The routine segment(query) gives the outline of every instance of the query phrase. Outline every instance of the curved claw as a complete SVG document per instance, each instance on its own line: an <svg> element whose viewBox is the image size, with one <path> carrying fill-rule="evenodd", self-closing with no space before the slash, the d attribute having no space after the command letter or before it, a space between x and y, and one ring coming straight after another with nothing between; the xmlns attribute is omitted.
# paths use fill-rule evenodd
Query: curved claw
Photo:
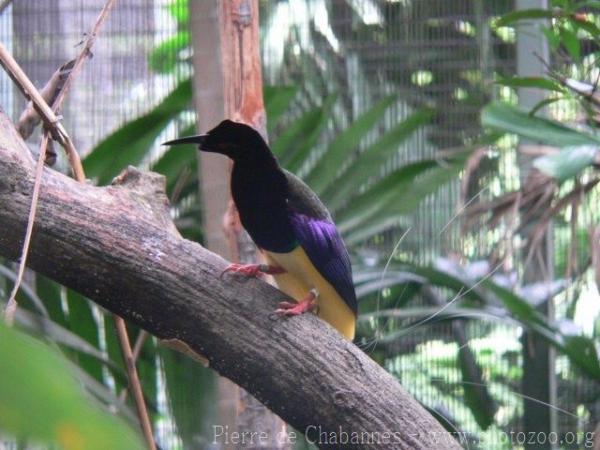
<svg viewBox="0 0 600 450"><path fill-rule="evenodd" d="M274 312L275 314L286 317L300 315L305 313L314 311L319 307L316 300L318 296L316 289L312 289L306 297L296 303L289 302L285 301L279 303L278 308Z"/></svg>

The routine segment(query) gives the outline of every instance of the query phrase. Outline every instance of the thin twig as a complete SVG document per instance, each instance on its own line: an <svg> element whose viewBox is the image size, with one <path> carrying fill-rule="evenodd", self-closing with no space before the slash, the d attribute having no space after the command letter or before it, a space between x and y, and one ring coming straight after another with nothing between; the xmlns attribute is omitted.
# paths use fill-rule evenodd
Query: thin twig
<svg viewBox="0 0 600 450"><path fill-rule="evenodd" d="M526 257L524 266L526 267L531 261L534 255L534 252L541 242L547 227L551 219L566 206L574 200L572 199L579 195L585 195L600 182L600 178L595 178L583 185L576 187L557 201L555 205L546 210L531 233L531 236L528 240L529 249Z"/></svg>
<svg viewBox="0 0 600 450"><path fill-rule="evenodd" d="M579 213L579 207L583 199L583 194L579 188L580 195L574 196L571 205L570 235L569 246L569 255L567 261L565 279L570 280L573 273L577 272L578 268L578 263L577 259L578 253L578 241L577 236ZM576 188L580 186L580 181L576 179Z"/></svg>
<svg viewBox="0 0 600 450"><path fill-rule="evenodd" d="M597 90L598 84L600 80L600 73L597 77L594 85L591 85L589 90L583 89L575 84L576 82L561 75L557 72L538 54L534 53L537 59L543 64L547 71L547 75L557 81L563 86L579 95L583 96L587 100L597 107L600 107L600 99L595 95Z"/></svg>
<svg viewBox="0 0 600 450"><path fill-rule="evenodd" d="M74 79L80 71L84 61L91 53L91 49L96 39L97 35L108 16L108 15L116 0L108 0L103 7L90 31L87 36L82 50L76 59L73 67L62 89L56 99L53 105L54 110L57 111L61 107L65 97Z"/></svg>
<svg viewBox="0 0 600 450"><path fill-rule="evenodd" d="M23 243L17 276L10 296L4 311L4 319L7 324L12 325L17 307L17 303L15 298L20 286L26 265L27 258L38 201L41 182L47 146L49 139L49 133L44 131L41 142L38 159L36 167L35 178L28 220L26 232Z"/></svg>
<svg viewBox="0 0 600 450"><path fill-rule="evenodd" d="M40 91L41 96L48 104L52 105L57 97L74 65L75 60L73 59L60 66L52 75L46 84ZM31 100L26 106L19 118L17 124L17 128L21 136L24 140L28 139L32 134L34 130L40 123L42 119L35 109Z"/></svg>
<svg viewBox="0 0 600 450"><path fill-rule="evenodd" d="M506 245L506 253L503 258L503 262L505 263L505 270L508 271L507 263L513 257L514 253L514 245L515 243L513 238L516 234L518 223L518 215L520 208L522 197L521 192L519 191L513 207L511 216L508 222L507 233L505 233Z"/></svg>
<svg viewBox="0 0 600 450"><path fill-rule="evenodd" d="M149 334L143 328L139 333L134 344L133 351L132 350L134 364L136 364L140 354L141 354L141 350L145 341ZM127 398L128 389L124 387L119 395L119 404L123 404Z"/></svg>
<svg viewBox="0 0 600 450"><path fill-rule="evenodd" d="M126 327L125 322L120 316L113 314L112 316L122 352L124 362L128 375L130 387L135 403L143 433L150 450L157 450L153 436L152 429L142 390L140 381L138 376L134 358Z"/></svg>
<svg viewBox="0 0 600 450"><path fill-rule="evenodd" d="M557 74L550 74L551 77L555 79L563 86L583 97L595 106L600 108L600 99L595 95L596 87L595 85L591 86L589 90L581 87L581 83L577 82L577 80L572 80L561 76Z"/></svg>
<svg viewBox="0 0 600 450"><path fill-rule="evenodd" d="M76 179L80 180L85 178L78 154L71 139L63 125L60 123L59 119L21 68L4 46L0 42L0 63L28 100L32 102L33 106L41 117L46 127L50 130L53 139L59 142L68 154L69 160Z"/></svg>

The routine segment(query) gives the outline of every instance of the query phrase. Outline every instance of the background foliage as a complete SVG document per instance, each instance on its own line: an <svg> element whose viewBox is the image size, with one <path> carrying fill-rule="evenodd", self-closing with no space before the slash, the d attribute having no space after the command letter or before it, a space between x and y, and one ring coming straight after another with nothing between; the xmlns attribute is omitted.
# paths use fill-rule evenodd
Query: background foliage
<svg viewBox="0 0 600 450"><path fill-rule="evenodd" d="M286 7L300 7L302 2L261 3L265 79L280 83L264 86L271 147L283 165L303 178L329 206L352 254L360 311L357 344L399 379L448 428L474 436L469 448L476 448L482 435L488 442L503 431L519 429L523 409L520 388L522 374L521 335L524 329L542 336L560 354L557 378L564 399L578 391L577 400L561 406L560 416L571 430L590 431L597 423L600 368L597 354L598 314L587 313L590 298L598 300L595 284L600 272L597 207L597 80L598 2L555 1L550 9L513 12L510 2L456 2L452 12L444 1L362 3L324 0L308 2L304 13L298 9L293 20L281 21ZM105 407L135 426L129 398L124 399L125 376L112 326L102 310L83 297L39 275L32 275L20 291L18 327L48 343L46 347L11 330L0 329L24 354L39 354L36 376L68 365L100 408L93 409L74 387L58 391L36 379L23 380L23 386L39 386L42 405L70 401L68 411L88 411L98 418L98 443L105 429L129 439L121 424L95 411ZM189 14L186 1L175 0L165 8L175 27L148 51L147 63L156 76L170 79L175 87L154 106L107 135L84 157L85 172L99 184L106 184L130 163L165 174L175 222L185 237L203 242L196 156L193 146L164 149L157 145L168 135L193 133L195 119L191 106ZM142 348L138 365L146 395L165 448L209 448L212 425L215 421L215 380L212 373L129 326ZM515 29L524 24L541 28L553 51L547 73L525 79L514 76L514 67L490 62L515 59ZM541 233L550 228L556 239L550 264L555 275L544 281L525 284L523 274L535 243L522 238L525 227ZM535 158L532 178L520 177L515 150L516 135L554 147ZM2 429L13 436L63 442L50 421L45 430L16 419ZM520 87L547 91L547 98L530 111L515 106ZM0 383L0 411L28 403L29 394L4 392ZM422 52L397 51L423 41L434 43L439 38L460 41L462 45L445 49L432 45ZM453 202L454 215L436 214L432 202L447 197ZM556 319L545 318L536 308L552 299L557 307ZM12 263L0 267L0 281L8 287L14 278ZM398 34L394 23L409 15L418 25ZM477 70L448 63L465 59L481 61ZM416 229L425 235L417 244L409 238ZM429 229L417 222L424 210ZM364 88L359 98L354 88L359 81ZM65 418L77 429L79 417ZM582 326L581 314L592 316ZM386 55L384 65L374 55Z"/></svg>

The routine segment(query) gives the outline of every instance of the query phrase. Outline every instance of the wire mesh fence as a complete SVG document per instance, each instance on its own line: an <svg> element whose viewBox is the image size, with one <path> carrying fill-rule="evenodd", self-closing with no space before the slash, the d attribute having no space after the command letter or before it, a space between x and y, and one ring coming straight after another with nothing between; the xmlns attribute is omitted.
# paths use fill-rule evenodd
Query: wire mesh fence
<svg viewBox="0 0 600 450"><path fill-rule="evenodd" d="M286 117L290 124L313 105L321 105L329 95L338 95L329 125L315 147L323 147L328 139L386 96L397 95L381 126L363 139L362 147L374 142L379 135L423 106L436 109L433 121L404 142L382 170L382 175L400 165L466 145L481 133L479 111L491 98L510 99L515 92L493 85L494 76L515 74L515 37L510 30L491 30L490 21L514 8L513 1L442 0L292 0L284 1L261 1L261 43L265 84L299 86L301 92ZM452 324L433 320L418 324L408 318L384 322L372 338L360 344L402 381L403 385L425 405L473 437L469 448L501 449L513 447L500 437L502 432L521 430L522 400L520 396L521 332L519 328L470 320L461 328L483 371L483 378L498 406L494 423L484 432L465 403L465 386L456 360L460 350ZM176 39L179 19L176 8L184 8L184 3L165 0L122 0L118 1L61 113L82 155L118 127L148 111L190 74L190 64L173 65L172 71L158 70L151 56L158 46L171 42L173 52L186 52ZM482 259L493 253L501 239L490 230L463 236L458 212L465 202L480 195L488 198L502 190L518 187L514 150L506 148L472 176L475 182L463 187L457 179L424 200L416 212L357 249L358 258L382 268L389 260L407 260L422 264L433 263L441 255L461 261ZM41 87L59 66L79 53L82 41L103 4L97 0L15 0L0 16L0 38L36 85ZM575 415L558 414L558 433L592 430L598 420L598 385L574 374L567 360L557 360L558 407ZM158 394L156 407L162 418L157 425L157 435L164 448L187 448L177 436L166 399ZM5 75L0 76L0 105L16 120L26 103ZM211 448L205 423L203 434L194 443L195 448ZM160 392L166 382L160 369L155 385ZM565 227L557 237L557 247L566 240ZM567 308L558 299L558 314L568 314ZM429 305L422 298L413 305ZM34 150L37 138L30 139ZM581 214L591 220L586 209Z"/></svg>

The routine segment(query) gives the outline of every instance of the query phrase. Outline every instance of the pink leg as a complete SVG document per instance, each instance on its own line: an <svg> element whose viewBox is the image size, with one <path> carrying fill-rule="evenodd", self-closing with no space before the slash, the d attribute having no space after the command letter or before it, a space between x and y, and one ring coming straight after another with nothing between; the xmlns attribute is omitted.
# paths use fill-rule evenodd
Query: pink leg
<svg viewBox="0 0 600 450"><path fill-rule="evenodd" d="M311 289L306 297L305 297L296 303L288 302L279 302L279 308L274 312L277 314L283 316L294 316L303 314L307 312L314 311L318 306L316 300L318 296L318 293L316 289Z"/></svg>
<svg viewBox="0 0 600 450"><path fill-rule="evenodd" d="M250 264L246 265L240 264L230 264L221 274L221 276L228 272L240 274L244 276L253 277L257 277L263 274L268 274L273 275L285 273L285 269L281 267L268 265L264 264Z"/></svg>

